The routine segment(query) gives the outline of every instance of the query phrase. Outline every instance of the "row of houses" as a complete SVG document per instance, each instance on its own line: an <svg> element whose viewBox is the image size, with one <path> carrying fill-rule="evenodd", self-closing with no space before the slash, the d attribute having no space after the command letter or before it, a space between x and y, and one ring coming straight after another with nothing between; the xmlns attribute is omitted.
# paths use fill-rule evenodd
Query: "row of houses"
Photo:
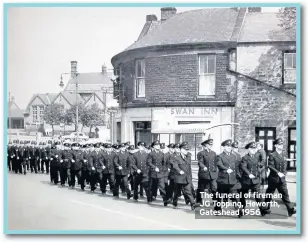
<svg viewBox="0 0 308 242"><path fill-rule="evenodd" d="M44 120L44 111L47 106L54 103L59 104L63 107L63 110L67 110L76 105L76 103L84 105L86 107L90 107L95 103L101 110L106 110L106 108L115 107L118 105L116 100L113 97L113 85L111 79L113 72L108 72L106 66L102 66L101 72L93 73L77 73L77 61L71 61L71 77L62 92L54 93L34 94L30 100L25 110L20 110L14 101L10 101L9 108L9 119L10 121L8 127L20 129L32 127L41 127L44 129L49 129L50 127ZM104 123L109 122L108 116L107 115ZM78 84L76 90L76 83Z"/></svg>
<svg viewBox="0 0 308 242"><path fill-rule="evenodd" d="M273 140L279 137L284 139L287 155L291 159L296 159L296 41L293 30L287 30L281 27L277 13L263 12L261 8L210 8L177 13L176 8L162 8L160 21L155 15L147 15L145 24L137 40L126 49L112 58L112 64L119 78L114 87L120 108L115 117L114 129L116 140L136 142L141 140L147 143L157 139L164 143L188 141L195 156L198 151L203 137L198 134L177 131L170 135L167 131L185 124L193 125L223 123L240 123L234 129L227 127L213 129L211 135L214 139L214 150L220 152L220 145L223 140L230 138L239 142L240 151L245 153L244 146L250 141L260 141L267 152L274 151ZM295 167L294 161L290 166Z"/></svg>

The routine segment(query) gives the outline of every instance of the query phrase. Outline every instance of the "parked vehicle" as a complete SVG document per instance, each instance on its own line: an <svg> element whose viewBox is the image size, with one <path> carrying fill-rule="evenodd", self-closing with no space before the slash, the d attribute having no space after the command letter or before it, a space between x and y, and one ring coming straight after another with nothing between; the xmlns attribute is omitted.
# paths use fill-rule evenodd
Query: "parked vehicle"
<svg viewBox="0 0 308 242"><path fill-rule="evenodd" d="M69 135L62 136L62 140L65 140L76 141L78 137L78 141L85 141L89 140L89 137L83 133L79 132L73 132Z"/></svg>

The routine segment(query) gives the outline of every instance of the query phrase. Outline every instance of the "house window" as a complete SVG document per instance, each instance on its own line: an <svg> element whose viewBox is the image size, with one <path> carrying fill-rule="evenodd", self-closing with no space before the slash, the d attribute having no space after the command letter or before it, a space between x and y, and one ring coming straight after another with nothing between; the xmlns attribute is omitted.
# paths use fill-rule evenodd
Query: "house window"
<svg viewBox="0 0 308 242"><path fill-rule="evenodd" d="M43 120L44 112L44 106L40 106L40 120L42 121Z"/></svg>
<svg viewBox="0 0 308 242"><path fill-rule="evenodd" d="M211 96L215 95L215 91L216 71L216 56L214 55L202 55L200 56L199 57L199 91L198 95L201 96Z"/></svg>
<svg viewBox="0 0 308 242"><path fill-rule="evenodd" d="M231 49L229 53L229 69L233 71L236 71L236 49Z"/></svg>
<svg viewBox="0 0 308 242"><path fill-rule="evenodd" d="M288 157L290 160L288 162L288 167L287 165L288 170L296 169L296 128L294 127L288 129Z"/></svg>
<svg viewBox="0 0 308 242"><path fill-rule="evenodd" d="M296 82L296 53L294 52L286 52L288 53L284 53L284 83L287 84L295 84Z"/></svg>
<svg viewBox="0 0 308 242"><path fill-rule="evenodd" d="M136 60L135 72L136 74L136 96L137 98L141 97L145 97L145 60L143 59L141 60Z"/></svg>
<svg viewBox="0 0 308 242"><path fill-rule="evenodd" d="M37 106L33 106L32 108L33 112L33 121L36 122L38 121L38 115Z"/></svg>

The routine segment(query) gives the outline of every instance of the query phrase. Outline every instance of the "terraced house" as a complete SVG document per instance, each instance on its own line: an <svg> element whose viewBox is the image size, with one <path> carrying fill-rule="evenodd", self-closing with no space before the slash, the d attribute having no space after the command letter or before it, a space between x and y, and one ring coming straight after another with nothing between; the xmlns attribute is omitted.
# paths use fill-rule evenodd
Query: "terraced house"
<svg viewBox="0 0 308 242"><path fill-rule="evenodd" d="M162 8L160 21L155 15L146 15L146 22L136 42L111 59L119 79L115 84L115 96L119 101L121 112L116 115L117 140L136 142L142 140L148 143L157 138L164 143L188 141L194 157L199 150L202 137L200 134L189 134L179 131L172 134L166 134L166 130L186 124L193 124L240 123L234 130L229 126L213 129L210 136L214 138L214 150L220 153L220 143L230 137L239 142L241 152L248 141L259 141L264 144L266 151L273 150L272 140L283 136L290 158L295 158L295 149L296 139L295 132L296 120L295 95L296 85L295 38L279 26L280 21L276 13L262 12L260 8L210 8L177 13L176 8Z"/></svg>

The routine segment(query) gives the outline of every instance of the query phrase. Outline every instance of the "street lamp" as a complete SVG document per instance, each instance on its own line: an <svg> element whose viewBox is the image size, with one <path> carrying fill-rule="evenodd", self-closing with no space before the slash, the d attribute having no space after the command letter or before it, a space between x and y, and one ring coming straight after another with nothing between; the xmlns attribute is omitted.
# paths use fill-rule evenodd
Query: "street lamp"
<svg viewBox="0 0 308 242"><path fill-rule="evenodd" d="M77 134L77 143L78 141L78 137L79 139L78 132L78 122L79 118L78 101L78 84L77 79L78 73L62 73L60 78L61 80L59 85L61 89L64 87L63 79L63 75L70 75L75 79L76 85L76 130L75 130Z"/></svg>

